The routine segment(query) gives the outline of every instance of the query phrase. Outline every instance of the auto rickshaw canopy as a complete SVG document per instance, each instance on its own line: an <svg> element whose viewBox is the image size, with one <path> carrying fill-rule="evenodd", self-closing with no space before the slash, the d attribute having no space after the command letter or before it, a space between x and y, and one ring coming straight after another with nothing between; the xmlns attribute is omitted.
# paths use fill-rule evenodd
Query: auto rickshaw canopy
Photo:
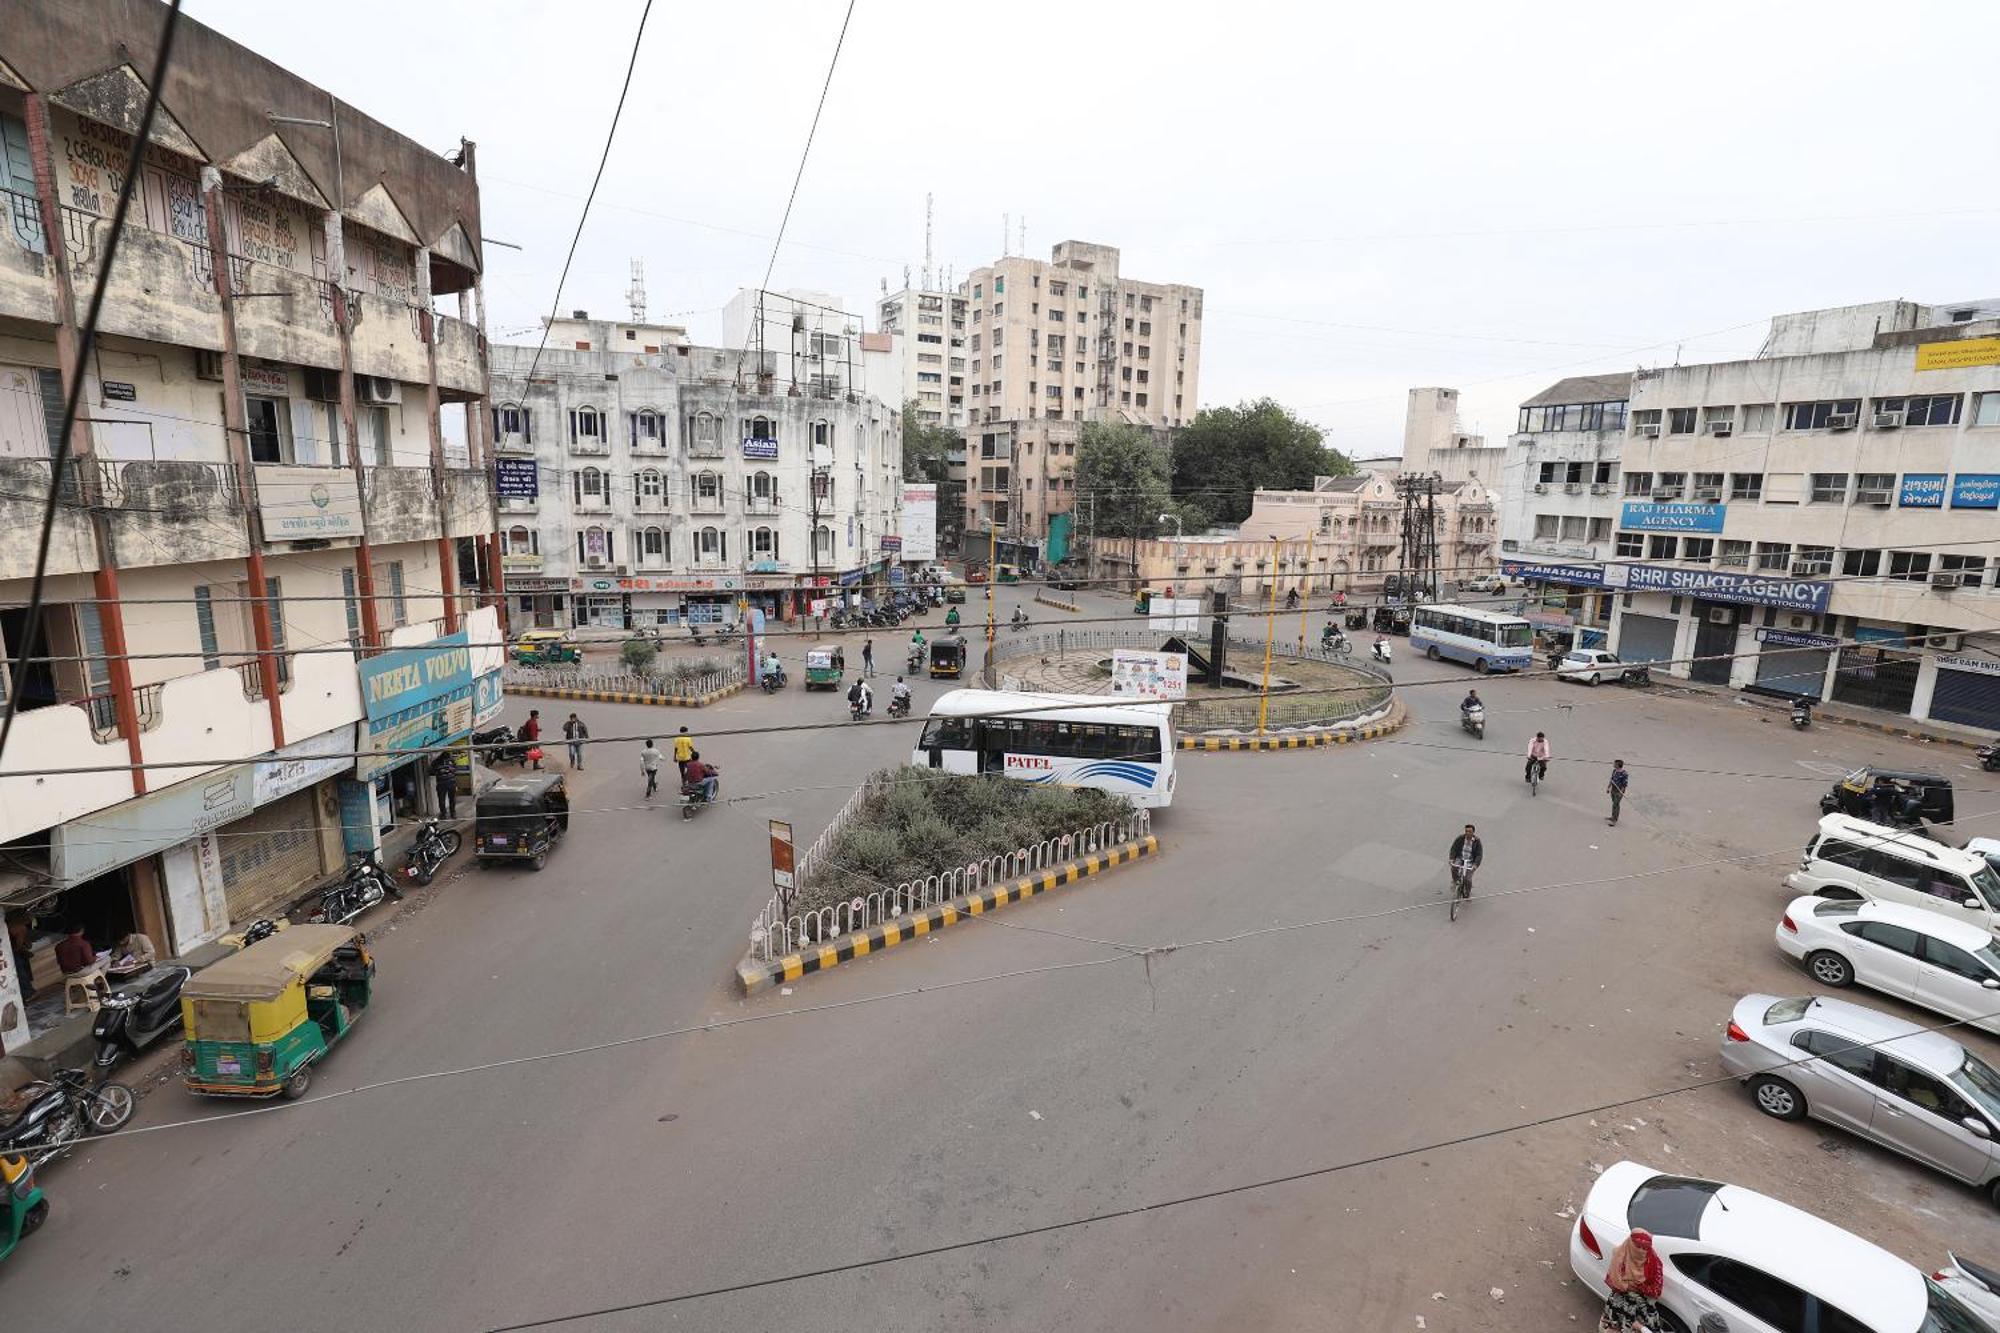
<svg viewBox="0 0 2000 1333"><path fill-rule="evenodd" d="M301 983L327 963L338 949L363 942L362 933L350 926L321 924L298 925L270 936L192 975L181 992L184 998L248 1001L269 1001L279 998L288 988Z"/></svg>

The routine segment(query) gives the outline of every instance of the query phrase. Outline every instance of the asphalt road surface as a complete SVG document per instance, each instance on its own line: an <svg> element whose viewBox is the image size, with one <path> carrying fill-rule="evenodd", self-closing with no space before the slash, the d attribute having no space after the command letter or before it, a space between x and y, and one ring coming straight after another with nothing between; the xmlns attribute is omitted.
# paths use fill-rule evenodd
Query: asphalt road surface
<svg viewBox="0 0 2000 1333"><path fill-rule="evenodd" d="M1625 1156L1756 1187L1822 1213L1928 1268L1950 1247L2000 1258L2000 1226L1976 1194L1833 1130L1766 1120L1732 1084L1524 1126L1713 1076L1718 1029L1740 993L1810 989L1771 944L1783 887L1831 774L1871 758L1942 765L1957 778L1964 831L2000 828L2000 783L1964 768L1965 753L1829 724L1795 734L1775 711L1717 695L1489 680L1486 740L1457 731L1463 668L1398 662L1413 722L1391 741L1321 751L1183 755L1177 803L1156 821L1161 857L745 1001L730 973L766 886L765 819L788 816L809 841L865 773L905 757L914 728L850 725L835 694L745 694L702 711L580 706L598 738L696 731L730 801L689 824L641 796L636 743L595 745L575 781L575 828L544 871L470 870L376 921L376 1004L301 1102L256 1114L156 1086L130 1128L45 1171L52 1221L0 1268L0 1306L8 1329L484 1329L570 1314L573 1329L1551 1329L1596 1319L1566 1267L1568 1217L1599 1167ZM1444 849L1464 822L1479 824L1488 854L1469 913L1446 922ZM1321 1175L1062 1229L1041 1227L1326 1168ZM1522 784L1521 757L1535 729L1548 731L1557 760L1538 798ZM1605 826L1604 776L1613 756L1635 768L1621 826ZM1035 1234L850 1270L845 1266L1020 1231ZM591 1311L759 1282L745 1290L611 1314ZM878 664L894 667L908 634L876 634ZM825 725L763 736L718 734L778 722ZM1130 605L1084 595L1091 615ZM918 713L943 687L918 684Z"/></svg>

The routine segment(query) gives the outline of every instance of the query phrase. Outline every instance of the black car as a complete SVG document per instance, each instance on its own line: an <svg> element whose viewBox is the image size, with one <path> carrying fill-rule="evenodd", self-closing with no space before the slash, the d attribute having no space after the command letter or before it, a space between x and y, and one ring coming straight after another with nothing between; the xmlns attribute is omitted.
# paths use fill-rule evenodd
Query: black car
<svg viewBox="0 0 2000 1333"><path fill-rule="evenodd" d="M1940 774L1870 767L1862 767L1848 774L1819 799L1822 814L1842 813L1863 819L1907 825L1920 823L1950 824L1956 815L1952 781Z"/></svg>

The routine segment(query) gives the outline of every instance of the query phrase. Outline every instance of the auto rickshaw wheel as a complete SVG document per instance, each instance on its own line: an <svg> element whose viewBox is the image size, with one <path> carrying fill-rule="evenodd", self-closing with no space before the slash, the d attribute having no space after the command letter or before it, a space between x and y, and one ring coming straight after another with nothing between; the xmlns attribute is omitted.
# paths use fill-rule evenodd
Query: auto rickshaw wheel
<svg viewBox="0 0 2000 1333"><path fill-rule="evenodd" d="M284 1099L294 1101L301 1099L310 1087L311 1079L311 1065L305 1065L296 1070L282 1085L282 1095Z"/></svg>
<svg viewBox="0 0 2000 1333"><path fill-rule="evenodd" d="M49 1212L49 1201L45 1198L39 1201L24 1214L21 1225L20 1235L25 1238L40 1228L46 1220Z"/></svg>
<svg viewBox="0 0 2000 1333"><path fill-rule="evenodd" d="M535 854L531 861L531 866L534 871L539 872L545 869L548 859L546 850Z"/></svg>

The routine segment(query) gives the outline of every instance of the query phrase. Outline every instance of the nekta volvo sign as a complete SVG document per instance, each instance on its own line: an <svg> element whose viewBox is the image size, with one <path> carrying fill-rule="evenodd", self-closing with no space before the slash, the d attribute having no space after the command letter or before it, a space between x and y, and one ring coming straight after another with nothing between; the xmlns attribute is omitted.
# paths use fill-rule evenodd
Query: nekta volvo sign
<svg viewBox="0 0 2000 1333"><path fill-rule="evenodd" d="M1636 592L1664 592L1715 601L1819 612L1827 610L1832 585L1825 582L1672 566L1608 564L1604 570L1606 586Z"/></svg>
<svg viewBox="0 0 2000 1333"><path fill-rule="evenodd" d="M366 722L364 750L395 752L445 744L469 732L473 724L474 686L467 632L462 630L422 646L391 650L361 663L360 674ZM403 761L392 753L365 756L357 762L357 777L365 778Z"/></svg>

